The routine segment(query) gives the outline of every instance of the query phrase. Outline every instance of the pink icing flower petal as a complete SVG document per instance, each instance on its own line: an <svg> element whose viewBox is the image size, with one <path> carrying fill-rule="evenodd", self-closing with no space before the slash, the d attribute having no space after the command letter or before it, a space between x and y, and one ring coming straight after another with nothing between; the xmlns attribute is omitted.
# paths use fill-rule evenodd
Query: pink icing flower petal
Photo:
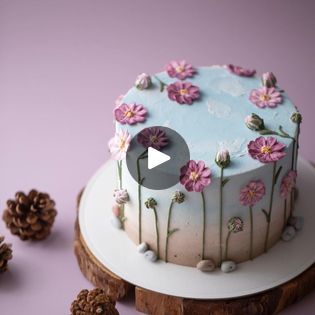
<svg viewBox="0 0 315 315"><path fill-rule="evenodd" d="M116 121L117 121L122 124L130 124L130 125L145 121L147 113L147 111L142 105L138 105L134 103L132 104L128 104L124 103L114 109L114 114Z"/></svg>
<svg viewBox="0 0 315 315"><path fill-rule="evenodd" d="M144 148L154 147L157 151L158 150L168 145L168 139L164 130L160 128L156 127L151 127L143 129L138 135L137 138L138 143L142 144Z"/></svg>
<svg viewBox="0 0 315 315"><path fill-rule="evenodd" d="M131 136L126 129L126 131L121 130L116 132L115 136L111 139L109 140L108 144L109 150L111 154L111 157L116 160L123 160L126 156L127 151L129 147L131 140Z"/></svg>
<svg viewBox="0 0 315 315"><path fill-rule="evenodd" d="M177 78L181 80L184 80L189 77L193 77L195 75L196 71L192 66L192 65L187 63L185 60L180 60L182 61L172 61L166 66L166 70L169 76L173 78Z"/></svg>
<svg viewBox="0 0 315 315"><path fill-rule="evenodd" d="M242 67L229 64L228 66L227 64L227 69L232 73L237 75L247 77L251 77L255 75L256 71L257 70L252 70L246 69Z"/></svg>
<svg viewBox="0 0 315 315"><path fill-rule="evenodd" d="M255 105L260 108L264 108L266 107L273 108L277 107L277 105L282 103L282 97L280 93L273 87L269 88L264 86L258 89L254 89L250 92L249 99Z"/></svg>
<svg viewBox="0 0 315 315"><path fill-rule="evenodd" d="M265 194L265 186L263 182L261 181L252 181L240 190L240 203L245 206L252 206L262 199Z"/></svg>
<svg viewBox="0 0 315 315"><path fill-rule="evenodd" d="M194 100L198 99L200 95L199 88L187 82L182 82L178 81L176 82L168 85L167 88L168 96L171 100L175 101L180 104L186 104L191 105L194 101Z"/></svg>
<svg viewBox="0 0 315 315"><path fill-rule="evenodd" d="M190 192L193 191L194 191L194 186L193 182L189 181L188 181L184 184L186 189L186 190Z"/></svg>
<svg viewBox="0 0 315 315"><path fill-rule="evenodd" d="M296 171L290 170L282 179L282 181L280 187L280 193L281 197L286 198L288 197L295 186L296 184L296 179L297 175Z"/></svg>
<svg viewBox="0 0 315 315"><path fill-rule="evenodd" d="M210 185L211 181L211 173L210 169L206 167L204 162L203 161L199 161L197 162L193 160L190 160L186 165L181 168L180 173L181 173L180 178L180 183L185 186L186 190L189 191L202 192L206 186Z"/></svg>
<svg viewBox="0 0 315 315"><path fill-rule="evenodd" d="M248 144L248 152L253 159L257 159L258 160L262 163L268 163L275 162L283 158L286 154L284 150L286 146L282 143L278 142L276 138L272 137L264 138L265 137L260 137L252 141L251 140Z"/></svg>

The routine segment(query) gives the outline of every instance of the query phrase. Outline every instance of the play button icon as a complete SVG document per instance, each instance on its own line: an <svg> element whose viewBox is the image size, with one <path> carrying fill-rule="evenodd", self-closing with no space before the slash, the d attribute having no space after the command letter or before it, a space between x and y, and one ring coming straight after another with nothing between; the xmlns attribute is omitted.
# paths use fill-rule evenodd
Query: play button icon
<svg viewBox="0 0 315 315"><path fill-rule="evenodd" d="M161 126L151 126L143 129L133 137L127 152L126 161L129 172L135 181L145 187L150 189L159 190L170 188L179 182L180 176L180 170L182 166L186 165L190 158L190 155L188 147L183 137L174 130L173 129Z"/></svg>
<svg viewBox="0 0 315 315"><path fill-rule="evenodd" d="M170 160L171 158L170 156L157 150L152 147L149 147L148 150L148 169L150 170Z"/></svg>

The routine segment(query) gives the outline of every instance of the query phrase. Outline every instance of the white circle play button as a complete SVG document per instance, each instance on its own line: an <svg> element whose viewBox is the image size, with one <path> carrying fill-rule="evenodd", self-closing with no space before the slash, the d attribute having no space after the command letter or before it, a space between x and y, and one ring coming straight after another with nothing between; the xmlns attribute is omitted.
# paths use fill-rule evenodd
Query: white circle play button
<svg viewBox="0 0 315 315"><path fill-rule="evenodd" d="M170 156L157 150L152 147L149 147L148 150L148 169L152 169L170 160L171 158Z"/></svg>
<svg viewBox="0 0 315 315"><path fill-rule="evenodd" d="M172 129L160 126L152 126L142 130L132 138L127 154L126 161L129 172L136 182L147 188L158 190L166 189L173 186L179 182L180 176L180 170L182 166L186 165L190 158L190 155L188 147L182 136Z"/></svg>

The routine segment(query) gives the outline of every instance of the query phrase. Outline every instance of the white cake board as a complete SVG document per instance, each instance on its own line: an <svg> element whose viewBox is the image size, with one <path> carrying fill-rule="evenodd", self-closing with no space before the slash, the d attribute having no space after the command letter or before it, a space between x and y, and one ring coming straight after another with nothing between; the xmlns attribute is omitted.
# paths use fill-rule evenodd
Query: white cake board
<svg viewBox="0 0 315 315"><path fill-rule="evenodd" d="M79 223L82 237L91 252L105 267L124 280L142 288L168 295L197 299L223 299L234 298L258 293L280 285L299 275L315 262L315 248L314 244L315 234L315 196L314 192L315 182L315 172L313 167L304 160L300 159L298 165L298 178L299 196L296 206L295 215L302 215L305 220L305 226L291 242L280 241L266 253L253 260L239 264L236 271L228 274L222 273L219 269L210 273L203 273L195 268L176 265L160 261L153 263L145 260L144 255L138 253L135 244L129 239L124 231L115 229L110 222L113 199L112 193L116 185L116 178L115 174L116 164L112 161L105 163L89 182L82 197L79 210Z"/></svg>

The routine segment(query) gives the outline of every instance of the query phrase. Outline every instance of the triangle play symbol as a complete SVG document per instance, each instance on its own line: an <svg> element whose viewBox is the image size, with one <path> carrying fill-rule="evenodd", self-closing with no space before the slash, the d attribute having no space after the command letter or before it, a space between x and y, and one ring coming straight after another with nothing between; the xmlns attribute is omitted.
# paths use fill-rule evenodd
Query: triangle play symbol
<svg viewBox="0 0 315 315"><path fill-rule="evenodd" d="M170 160L171 158L170 156L159 151L151 147L149 147L148 150L148 169L152 169L159 165L160 165Z"/></svg>

